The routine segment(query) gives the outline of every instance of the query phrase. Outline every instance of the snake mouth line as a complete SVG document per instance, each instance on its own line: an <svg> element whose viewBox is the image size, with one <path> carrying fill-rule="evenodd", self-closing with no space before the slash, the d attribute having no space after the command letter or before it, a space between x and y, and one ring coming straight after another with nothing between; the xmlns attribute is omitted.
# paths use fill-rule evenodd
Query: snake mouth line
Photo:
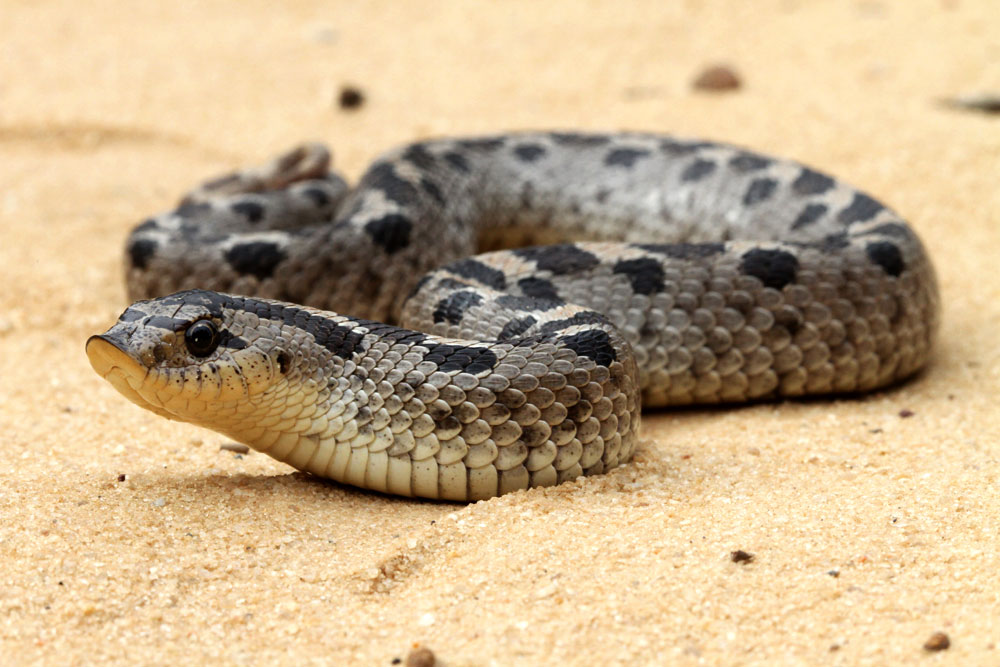
<svg viewBox="0 0 1000 667"><path fill-rule="evenodd" d="M163 409L160 405L152 403L141 394L138 389L148 371L117 345L113 339L104 335L94 335L88 339L85 348L89 361L96 372L130 401L143 408L170 419L176 419L176 417Z"/></svg>

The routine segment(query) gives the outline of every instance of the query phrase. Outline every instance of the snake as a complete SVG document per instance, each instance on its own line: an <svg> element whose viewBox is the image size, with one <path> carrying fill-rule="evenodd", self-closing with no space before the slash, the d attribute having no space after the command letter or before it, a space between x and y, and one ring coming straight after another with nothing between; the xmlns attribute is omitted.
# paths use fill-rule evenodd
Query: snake
<svg viewBox="0 0 1000 667"><path fill-rule="evenodd" d="M652 133L522 132L419 140L377 157L353 187L331 168L330 152L321 144L303 144L260 166L234 171L197 185L172 209L133 228L125 246L126 283L132 303L106 332L87 339L90 365L126 398L157 415L206 427L316 476L386 494L468 502L608 471L631 460L640 440L640 409L868 392L903 380L927 365L939 321L939 294L932 262L912 227L882 202L831 176L802 164L728 144Z"/></svg>

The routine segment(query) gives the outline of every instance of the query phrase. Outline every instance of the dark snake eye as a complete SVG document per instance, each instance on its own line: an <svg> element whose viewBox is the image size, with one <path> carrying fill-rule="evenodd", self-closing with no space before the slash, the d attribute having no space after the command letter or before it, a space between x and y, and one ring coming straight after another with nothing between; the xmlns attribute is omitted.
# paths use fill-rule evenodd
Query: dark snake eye
<svg viewBox="0 0 1000 667"><path fill-rule="evenodd" d="M208 320L199 320L187 328L184 335L186 345L190 353L197 357L204 357L212 353L217 347L219 343L219 332L215 324Z"/></svg>

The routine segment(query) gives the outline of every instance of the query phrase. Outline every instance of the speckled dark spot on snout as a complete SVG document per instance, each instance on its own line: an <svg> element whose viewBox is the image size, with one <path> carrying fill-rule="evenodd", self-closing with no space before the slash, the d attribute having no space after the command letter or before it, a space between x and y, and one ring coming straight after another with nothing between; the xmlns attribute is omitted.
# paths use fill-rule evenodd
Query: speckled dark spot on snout
<svg viewBox="0 0 1000 667"><path fill-rule="evenodd" d="M246 200L234 202L231 206L231 210L235 213L245 218L248 222L253 223L259 222L263 218L265 210L263 206L257 202Z"/></svg>
<svg viewBox="0 0 1000 667"><path fill-rule="evenodd" d="M766 200L772 196L777 186L777 181L769 178L760 178L752 181L745 194L743 200L744 205L751 206Z"/></svg>
<svg viewBox="0 0 1000 667"><path fill-rule="evenodd" d="M513 153L521 161L529 163L534 162L542 157L546 154L546 150L543 146L536 144L520 144L514 147Z"/></svg>
<svg viewBox="0 0 1000 667"><path fill-rule="evenodd" d="M640 159L650 156L650 151L645 149L629 148L618 148L609 152L605 158L604 163L607 166L619 166L627 168L632 168Z"/></svg>

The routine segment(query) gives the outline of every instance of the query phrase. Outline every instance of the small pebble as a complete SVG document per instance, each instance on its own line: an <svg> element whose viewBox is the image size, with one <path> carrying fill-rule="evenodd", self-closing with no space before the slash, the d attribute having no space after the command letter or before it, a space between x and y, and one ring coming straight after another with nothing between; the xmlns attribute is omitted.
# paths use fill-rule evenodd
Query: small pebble
<svg viewBox="0 0 1000 667"><path fill-rule="evenodd" d="M429 649L425 647L419 647L411 650L406 659L406 667L434 667L436 660L434 653Z"/></svg>
<svg viewBox="0 0 1000 667"><path fill-rule="evenodd" d="M900 418L908 418L914 416L915 413L911 410L907 409L903 409L898 413Z"/></svg>
<svg viewBox="0 0 1000 667"><path fill-rule="evenodd" d="M827 572L828 575L834 578L838 578L840 575L840 571L836 569L832 569L828 571Z"/></svg>
<svg viewBox="0 0 1000 667"><path fill-rule="evenodd" d="M166 497L159 497L154 499L151 504L156 507L164 507L166 503Z"/></svg>
<svg viewBox="0 0 1000 667"><path fill-rule="evenodd" d="M246 445L238 443L233 442L231 443L225 443L220 446L220 451L228 451L235 452L239 454L245 454L249 452L250 448Z"/></svg>
<svg viewBox="0 0 1000 667"><path fill-rule="evenodd" d="M117 476L117 478L118 482L122 482L126 481L126 474L122 473Z"/></svg>
<svg viewBox="0 0 1000 667"><path fill-rule="evenodd" d="M741 550L737 550L730 553L731 560L735 563L748 563L754 561L754 555L748 552Z"/></svg>
<svg viewBox="0 0 1000 667"><path fill-rule="evenodd" d="M698 90L717 91L726 91L739 89L741 86L741 81L739 77L731 67L724 65L715 65L705 69L697 76L693 82L693 87Z"/></svg>
<svg viewBox="0 0 1000 667"><path fill-rule="evenodd" d="M928 651L940 651L948 649L950 645L950 640L947 634L939 631L931 635L924 644L923 648Z"/></svg>
<svg viewBox="0 0 1000 667"><path fill-rule="evenodd" d="M985 94L976 94L964 95L943 99L942 103L947 106L953 108L968 111L975 111L990 114L1000 114L1000 94L990 93Z"/></svg>
<svg viewBox="0 0 1000 667"><path fill-rule="evenodd" d="M352 86L345 86L341 88L338 99L338 104L341 109L350 110L356 109L362 106L365 100L364 95L360 89Z"/></svg>

